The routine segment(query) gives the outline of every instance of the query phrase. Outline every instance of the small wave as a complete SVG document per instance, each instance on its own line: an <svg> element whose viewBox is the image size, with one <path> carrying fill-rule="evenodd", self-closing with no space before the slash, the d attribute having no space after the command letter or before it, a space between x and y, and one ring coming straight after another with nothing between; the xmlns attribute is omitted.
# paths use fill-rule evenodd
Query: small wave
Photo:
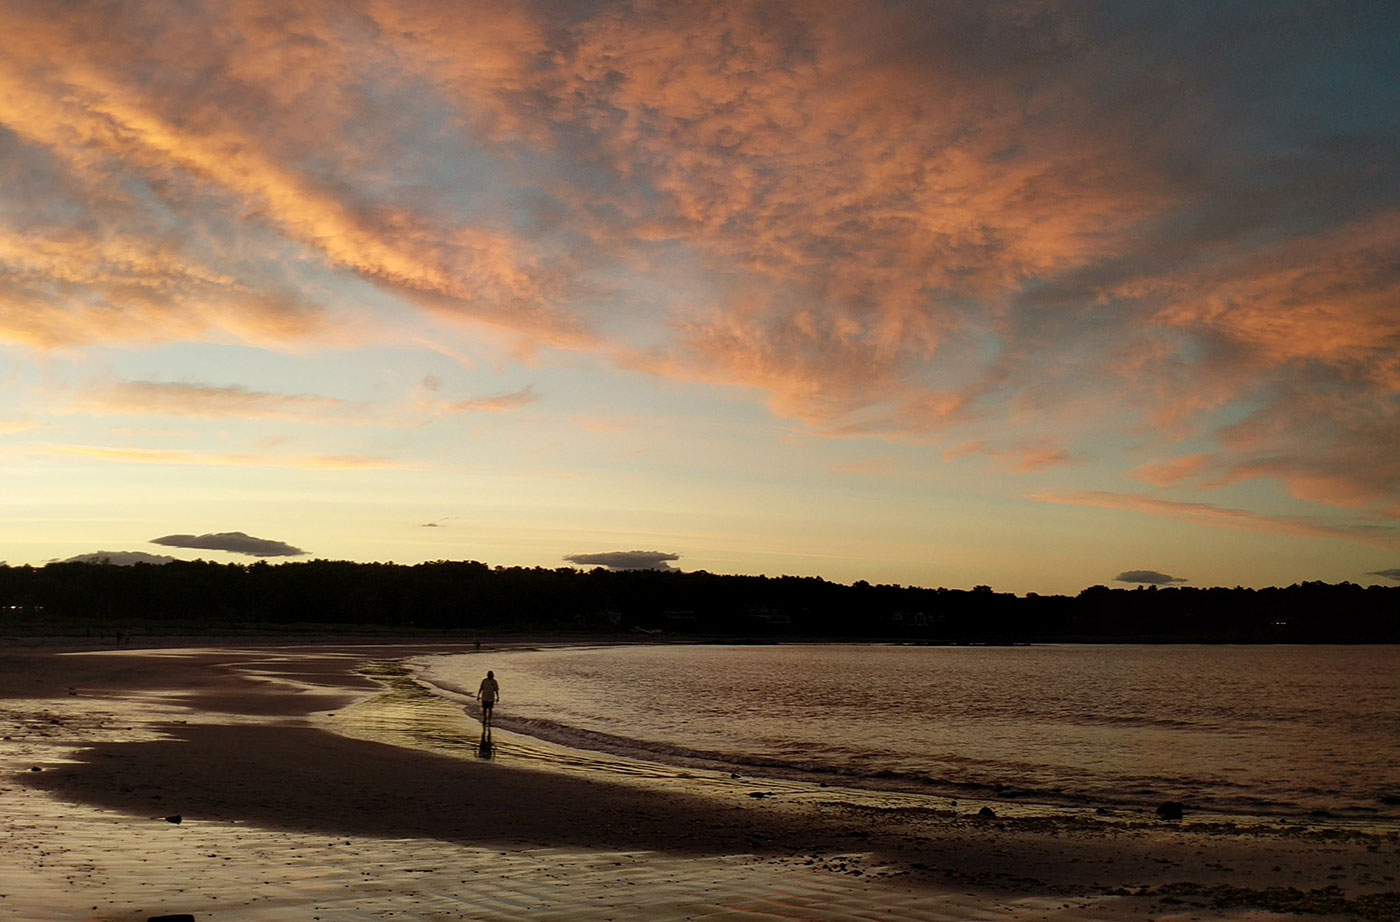
<svg viewBox="0 0 1400 922"><path fill-rule="evenodd" d="M712 770L866 789L922 794L952 800L992 799L1070 808L1096 808L1129 813L1148 813L1164 800L1181 800L1199 811L1239 816L1290 817L1318 815L1306 797L1258 797L1246 787L1217 779L1209 782L1186 778L1117 778L1107 787L1066 782L1026 783L1032 766L995 766L961 758L954 774L873 766L837 765L810 758L699 749L599 732L543 719L497 717L499 727L572 749L593 751L617 757L661 762L674 767ZM1334 815L1345 816L1358 811L1342 811Z"/></svg>
<svg viewBox="0 0 1400 922"><path fill-rule="evenodd" d="M1092 714L1081 714L1065 718L1065 723L1086 726L1106 726L1122 728L1159 729L1170 730L1196 730L1203 729L1202 722L1168 717L1155 717L1138 715Z"/></svg>
<svg viewBox="0 0 1400 922"><path fill-rule="evenodd" d="M1045 682L1071 674L1090 680L1101 675L1102 659L1096 651L1051 651L1008 678L1002 660L891 661L885 651L839 648L761 651L719 657L706 651L625 649L517 661L513 675L538 718L509 709L496 714L496 725L574 750L682 767L948 797L989 798L1149 813L1164 800L1178 800L1202 812L1277 817L1373 813L1400 820L1400 793L1391 770L1371 772L1369 784L1337 776L1337 765L1374 766L1374 734L1347 731L1348 699L1338 691L1319 705L1277 698L1242 703L1221 694L1183 703L1164 694L1123 702L1084 694L1083 685L1063 682L1046 692ZM1326 726L1346 730L1332 735L1308 733L1304 751L1292 713L1333 715ZM448 695L470 706L472 695L452 669L430 670ZM569 713L577 701L606 701L613 708L606 717ZM852 682L878 707L851 713ZM1197 655L1202 670L1224 670L1209 649ZM1126 650L1119 656L1136 656L1149 668L1157 651ZM730 703L740 695L755 704L733 713ZM1257 675L1245 691L1268 686Z"/></svg>

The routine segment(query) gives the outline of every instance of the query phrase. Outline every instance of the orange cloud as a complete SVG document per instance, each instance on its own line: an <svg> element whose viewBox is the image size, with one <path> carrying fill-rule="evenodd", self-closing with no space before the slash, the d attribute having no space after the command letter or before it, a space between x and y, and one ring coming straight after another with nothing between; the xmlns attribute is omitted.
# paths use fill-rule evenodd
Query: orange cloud
<svg viewBox="0 0 1400 922"><path fill-rule="evenodd" d="M976 440L957 445L942 452L941 459L944 463L950 463L966 457L976 456L994 464L1000 469L1017 475L1032 474L1074 462L1075 458L1065 446L1049 442L1003 445L993 444L985 440Z"/></svg>
<svg viewBox="0 0 1400 922"><path fill-rule="evenodd" d="M422 382L415 399L416 408L421 412L436 415L470 412L485 413L497 413L515 411L536 402L539 398L532 385L528 385L518 390L483 397L454 401L442 400L436 396L443 386L437 378L430 376Z"/></svg>
<svg viewBox="0 0 1400 922"><path fill-rule="evenodd" d="M979 454L989 449L986 440L975 440L973 441L965 442L945 450L942 455L943 462L948 463L973 455Z"/></svg>
<svg viewBox="0 0 1400 922"><path fill-rule="evenodd" d="M1281 480L1293 496L1307 501L1349 508L1369 508L1377 514L1400 520L1394 501L1400 491L1400 459L1394 449L1400 441L1400 421L1388 418L1383 410L1356 407L1352 402L1324 396L1309 396L1282 403L1222 432L1222 443L1231 451L1232 463L1221 478L1228 483L1263 477Z"/></svg>
<svg viewBox="0 0 1400 922"><path fill-rule="evenodd" d="M1018 471L1022 473L1031 473L1071 462L1071 456L1066 449L1058 447L1045 447L1028 450L1022 455L1018 465Z"/></svg>
<svg viewBox="0 0 1400 922"><path fill-rule="evenodd" d="M174 242L109 234L98 236L75 230L32 229L25 234L0 229L0 341L42 350L116 342L165 342L209 340L221 333L245 342L285 343L328 333L320 308L287 289L253 289L210 267L183 258Z"/></svg>
<svg viewBox="0 0 1400 922"><path fill-rule="evenodd" d="M727 297L706 314L680 320L681 341L655 368L668 374L741 384L766 391L775 412L821 427L840 427L855 413L885 402L928 402L922 373L958 334L996 329L1008 292L1028 277L1075 268L1114 251L1113 237L1165 200L1161 186L1091 137L1048 122L1034 155L1017 153L1025 138L1024 99L1014 88L870 43L871 35L850 26L867 12L842 4L793 6L717 4L645 5L634 16L600 16L582 25L557 76L563 83L556 100L566 117L590 126L606 122L597 152L656 195L618 205L654 239L682 240L728 281ZM956 40L956 22L943 35L933 19L895 19L888 34L913 34L935 46ZM898 422L907 432L946 425L947 410L931 414L908 412ZM981 300L978 310L966 311L969 296Z"/></svg>
<svg viewBox="0 0 1400 922"><path fill-rule="evenodd" d="M208 419L225 418L272 419L302 422L329 422L332 415L342 415L355 408L346 402L338 399L305 395L287 395L253 391L237 386L220 387L190 383L131 381L89 388L80 394L78 405L88 411L134 415L175 415Z"/></svg>
<svg viewBox="0 0 1400 922"><path fill-rule="evenodd" d="M1315 147L1334 134L1303 105L1273 110L1210 54L1186 74L1179 49L1156 34L1055 5L724 2L564 5L481 0L470 13L430 0L368 0L355 4L231 0L217 4L10 4L0 42L0 182L21 219L0 230L0 341L41 349L213 339L276 345L340 342L348 335L334 283L356 277L388 291L393 307L463 322L464 337L488 327L517 347L591 350L637 372L755 389L775 413L822 435L959 444L1032 470L1094 453L1105 430L1117 441L1213 440L1210 469L1215 478L1276 477L1311 501L1395 508L1400 490L1394 447L1400 372L1400 270L1395 261L1400 230L1388 126L1367 125L1354 153ZM1208 466L1177 459L1144 464L1134 475L1155 483L1185 483ZM435 406L438 412L510 410L535 399L530 390Z"/></svg>
<svg viewBox="0 0 1400 922"><path fill-rule="evenodd" d="M1264 515L1202 503L1182 502L1138 495L1095 491L1061 491L1032 494L1030 498L1043 502L1126 511L1198 525L1255 533L1349 541L1386 549L1400 548L1400 536L1393 528L1367 525L1333 526L1312 523L1289 517Z"/></svg>
<svg viewBox="0 0 1400 922"><path fill-rule="evenodd" d="M1160 487L1174 486L1198 474L1205 466L1210 459L1207 454L1194 454L1150 462L1132 470L1131 475L1141 481Z"/></svg>
<svg viewBox="0 0 1400 922"><path fill-rule="evenodd" d="M0 420L0 436L12 435L43 427L43 424L30 420L10 419L12 420Z"/></svg>
<svg viewBox="0 0 1400 922"><path fill-rule="evenodd" d="M50 456L72 456L127 463L187 466L278 468L325 471L414 470L416 465L370 456L344 455L291 455L285 456L206 452L189 450L171 450L73 445L54 445L44 450Z"/></svg>
<svg viewBox="0 0 1400 922"><path fill-rule="evenodd" d="M870 457L862 460L844 464L829 466L827 470L834 473L849 473L867 475L882 475L891 473L894 469L894 463L892 459L887 457Z"/></svg>
<svg viewBox="0 0 1400 922"><path fill-rule="evenodd" d="M445 403L440 405L442 409L451 412L475 412L496 413L516 410L536 402L539 398L530 384L520 390L485 397Z"/></svg>
<svg viewBox="0 0 1400 922"><path fill-rule="evenodd" d="M628 433L636 426L633 422L619 418L585 415L573 417L572 421L575 426L584 431L597 434L611 435Z"/></svg>
<svg viewBox="0 0 1400 922"><path fill-rule="evenodd" d="M507 232L474 224L436 221L425 209L405 209L362 199L301 164L316 157L332 157L347 180L370 163L356 162L365 152L328 143L355 134L363 103L343 82L364 46L346 43L346 24L331 6L291 14L274 5L235 3L221 11L228 19L212 30L195 15L157 19L158 11L130 9L106 21L99 41L79 15L46 15L37 8L6 15L10 41L0 59L0 123L31 145L50 151L83 183L103 190L122 208L120 185L109 178L116 172L159 184L179 207L212 195L321 253L328 262L400 291L433 308L503 323L559 345L575 342L583 327L556 308L563 278L540 264L526 242ZM14 339L41 346L79 338L42 311L28 329L12 330ZM166 68L167 81L156 83L133 79L153 57ZM171 309L165 319L181 319L187 336L212 317ZM230 35L242 36L241 54L232 55L220 44ZM149 41L152 28L165 32L160 42ZM211 81L205 68L227 67ZM152 265L158 278L170 274ZM210 305L214 317L224 305Z"/></svg>
<svg viewBox="0 0 1400 922"><path fill-rule="evenodd" d="M1353 374L1389 392L1400 392L1400 314L1394 307L1400 300L1400 260L1395 256L1400 239L1400 211L1390 211L1343 225L1321 235L1313 235L1234 259L1196 276L1174 277L1157 282L1168 292L1169 303L1156 314L1156 321L1165 326L1195 331L1210 330L1243 348L1254 361L1272 366L1318 362L1347 369Z"/></svg>

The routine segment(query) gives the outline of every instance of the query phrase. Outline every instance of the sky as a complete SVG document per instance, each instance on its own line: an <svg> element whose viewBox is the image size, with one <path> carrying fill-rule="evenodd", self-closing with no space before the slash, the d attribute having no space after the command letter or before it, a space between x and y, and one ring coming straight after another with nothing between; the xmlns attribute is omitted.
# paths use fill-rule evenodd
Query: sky
<svg viewBox="0 0 1400 922"><path fill-rule="evenodd" d="M1067 594L1095 584L1284 585L1306 580L1393 584L1400 575L1400 6L1388 2L789 2L285 0L0 0L0 561L36 565L98 552L226 561L473 559L500 566L625 565Z"/></svg>

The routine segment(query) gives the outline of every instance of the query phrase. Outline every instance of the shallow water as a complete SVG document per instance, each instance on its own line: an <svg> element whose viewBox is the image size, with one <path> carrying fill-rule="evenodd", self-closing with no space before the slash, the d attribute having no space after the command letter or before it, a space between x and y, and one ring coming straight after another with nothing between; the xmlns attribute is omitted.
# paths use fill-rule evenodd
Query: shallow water
<svg viewBox="0 0 1400 922"><path fill-rule="evenodd" d="M1247 815L1311 815L1400 823L1400 647L1140 646L922 647L842 645L720 646L704 645L565 649L434 658L424 676L437 684L469 694L490 667L503 685L496 724L569 745L687 765L946 795L1128 808L1181 799L1194 810Z"/></svg>

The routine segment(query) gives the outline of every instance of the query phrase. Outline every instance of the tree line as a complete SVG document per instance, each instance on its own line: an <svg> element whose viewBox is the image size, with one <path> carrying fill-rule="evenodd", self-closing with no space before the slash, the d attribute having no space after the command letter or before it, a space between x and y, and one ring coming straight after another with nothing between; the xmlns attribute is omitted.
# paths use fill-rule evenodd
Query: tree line
<svg viewBox="0 0 1400 922"><path fill-rule="evenodd" d="M937 643L1103 642L1400 643L1400 588L1308 582L1277 588L1089 587L1073 596L999 593L984 585L969 590L830 582L816 577L719 575L706 572L500 567L473 561L437 561L413 565L316 560L291 563L219 563L200 561L122 566L100 563L53 563L40 567L0 565L0 632L120 631L297 629L318 626L407 631L600 634L643 632L667 635L742 638L882 639Z"/></svg>

